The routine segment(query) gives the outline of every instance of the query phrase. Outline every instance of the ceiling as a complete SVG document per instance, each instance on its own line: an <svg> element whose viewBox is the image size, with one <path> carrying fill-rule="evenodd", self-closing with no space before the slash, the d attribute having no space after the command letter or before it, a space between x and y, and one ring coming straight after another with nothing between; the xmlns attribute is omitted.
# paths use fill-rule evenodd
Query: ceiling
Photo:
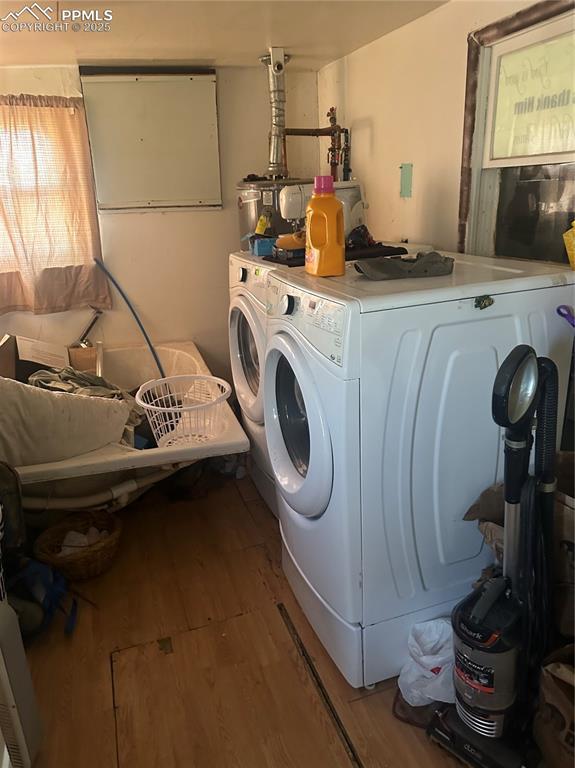
<svg viewBox="0 0 575 768"><path fill-rule="evenodd" d="M17 15L27 4L42 21L46 21L40 9L52 9L51 20L62 19L63 10L112 10L113 16L109 31L0 31L0 65L30 65L79 63L164 62L183 62L209 66L255 66L258 58L270 45L283 46L292 56L290 67L317 70L328 63L431 11L443 3L414 0L318 0L203 0L111 0L107 3L85 1L61 2L53 0L0 0L0 20L10 13ZM17 22L36 22L29 12L24 10ZM7 20L15 24L14 15Z"/></svg>

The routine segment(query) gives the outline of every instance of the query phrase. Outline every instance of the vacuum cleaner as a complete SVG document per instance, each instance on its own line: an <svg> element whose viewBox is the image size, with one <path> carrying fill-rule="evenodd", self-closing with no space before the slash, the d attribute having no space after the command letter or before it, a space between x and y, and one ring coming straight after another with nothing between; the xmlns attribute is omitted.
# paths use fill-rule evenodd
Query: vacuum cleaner
<svg viewBox="0 0 575 768"><path fill-rule="evenodd" d="M499 368L493 387L492 414L494 421L505 430L504 492L505 504L504 552L503 569L459 603L453 611L455 707L448 706L438 710L428 729L430 738L474 768L517 768L529 764L531 725L541 662L552 646L551 567L552 552L558 388L557 368L550 359L537 356L530 346L520 345L514 348ZM533 442L535 446L534 476L529 473Z"/></svg>

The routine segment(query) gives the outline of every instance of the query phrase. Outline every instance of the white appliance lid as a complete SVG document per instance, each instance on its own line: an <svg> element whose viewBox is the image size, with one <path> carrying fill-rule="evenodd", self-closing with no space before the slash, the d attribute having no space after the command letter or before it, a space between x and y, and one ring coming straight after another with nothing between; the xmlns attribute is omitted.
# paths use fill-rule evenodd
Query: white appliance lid
<svg viewBox="0 0 575 768"><path fill-rule="evenodd" d="M307 274L303 267L292 268L287 272L287 280L304 289L326 295L358 300L362 313L477 297L485 294L494 295L571 284L575 284L575 273L567 266L554 263L516 259L492 258L439 251L455 259L453 271L450 275L441 277L396 279L392 280L372 281L356 270L353 262L347 262L345 275L340 277L318 278ZM281 279L286 280L284 271Z"/></svg>

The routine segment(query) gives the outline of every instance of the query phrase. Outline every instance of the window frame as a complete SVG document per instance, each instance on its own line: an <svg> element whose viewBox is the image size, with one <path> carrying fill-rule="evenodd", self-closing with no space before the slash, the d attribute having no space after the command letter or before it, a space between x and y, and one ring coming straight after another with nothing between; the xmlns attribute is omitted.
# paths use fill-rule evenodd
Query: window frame
<svg viewBox="0 0 575 768"><path fill-rule="evenodd" d="M500 167L483 169L485 131L493 45L505 39L523 33L536 26L574 12L575 0L545 0L473 32L468 35L467 65L459 203L457 248L459 252L471 252L481 255L492 255L494 247L493 239L497 209L497 198L489 200L489 192L499 180ZM512 166L520 165L513 159ZM552 162L548 158L544 164Z"/></svg>
<svg viewBox="0 0 575 768"><path fill-rule="evenodd" d="M562 163L575 161L575 150L570 151L541 154L527 156L523 155L492 159L491 155L495 126L495 106L498 86L499 60L501 56L533 46L551 39L558 38L568 34L573 34L573 22L574 18L572 13L567 13L557 18L547 20L535 26L509 36L489 47L491 51L487 76L489 80L487 99L487 112L485 130L483 134L483 168L492 168L513 167ZM479 66L486 66L486 61L481 61ZM479 102L477 108L483 108Z"/></svg>
<svg viewBox="0 0 575 768"><path fill-rule="evenodd" d="M0 275L0 315L18 311L47 314L90 306L108 310L111 306L111 293L106 279L95 263L102 258L98 219L93 189L93 177L83 103L81 97L0 94L3 127L5 120L15 138L16 150L10 148L2 160L2 189L7 191L0 230L2 237ZM37 161L34 169L36 188L31 191L26 183L19 183L18 173L14 179L11 169L16 158L16 169L20 171L18 150L29 153L31 149L19 147L26 142L18 138L21 124L26 126L22 136L32 135L32 147L36 137L44 134L55 142L45 147L46 163ZM44 184L45 179L38 169L49 170L57 166L58 183ZM58 110L60 114L50 115L51 110ZM71 185L72 174L77 183Z"/></svg>

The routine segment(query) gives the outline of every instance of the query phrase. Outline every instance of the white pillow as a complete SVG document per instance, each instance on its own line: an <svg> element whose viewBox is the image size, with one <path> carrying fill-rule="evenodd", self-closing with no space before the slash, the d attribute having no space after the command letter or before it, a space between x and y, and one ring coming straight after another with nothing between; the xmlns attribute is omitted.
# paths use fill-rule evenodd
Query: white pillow
<svg viewBox="0 0 575 768"><path fill-rule="evenodd" d="M129 406L123 401L63 393L54 393L9 379L0 377L0 460L16 467L61 460L100 448L111 442L118 442L121 438L129 413Z"/></svg>

